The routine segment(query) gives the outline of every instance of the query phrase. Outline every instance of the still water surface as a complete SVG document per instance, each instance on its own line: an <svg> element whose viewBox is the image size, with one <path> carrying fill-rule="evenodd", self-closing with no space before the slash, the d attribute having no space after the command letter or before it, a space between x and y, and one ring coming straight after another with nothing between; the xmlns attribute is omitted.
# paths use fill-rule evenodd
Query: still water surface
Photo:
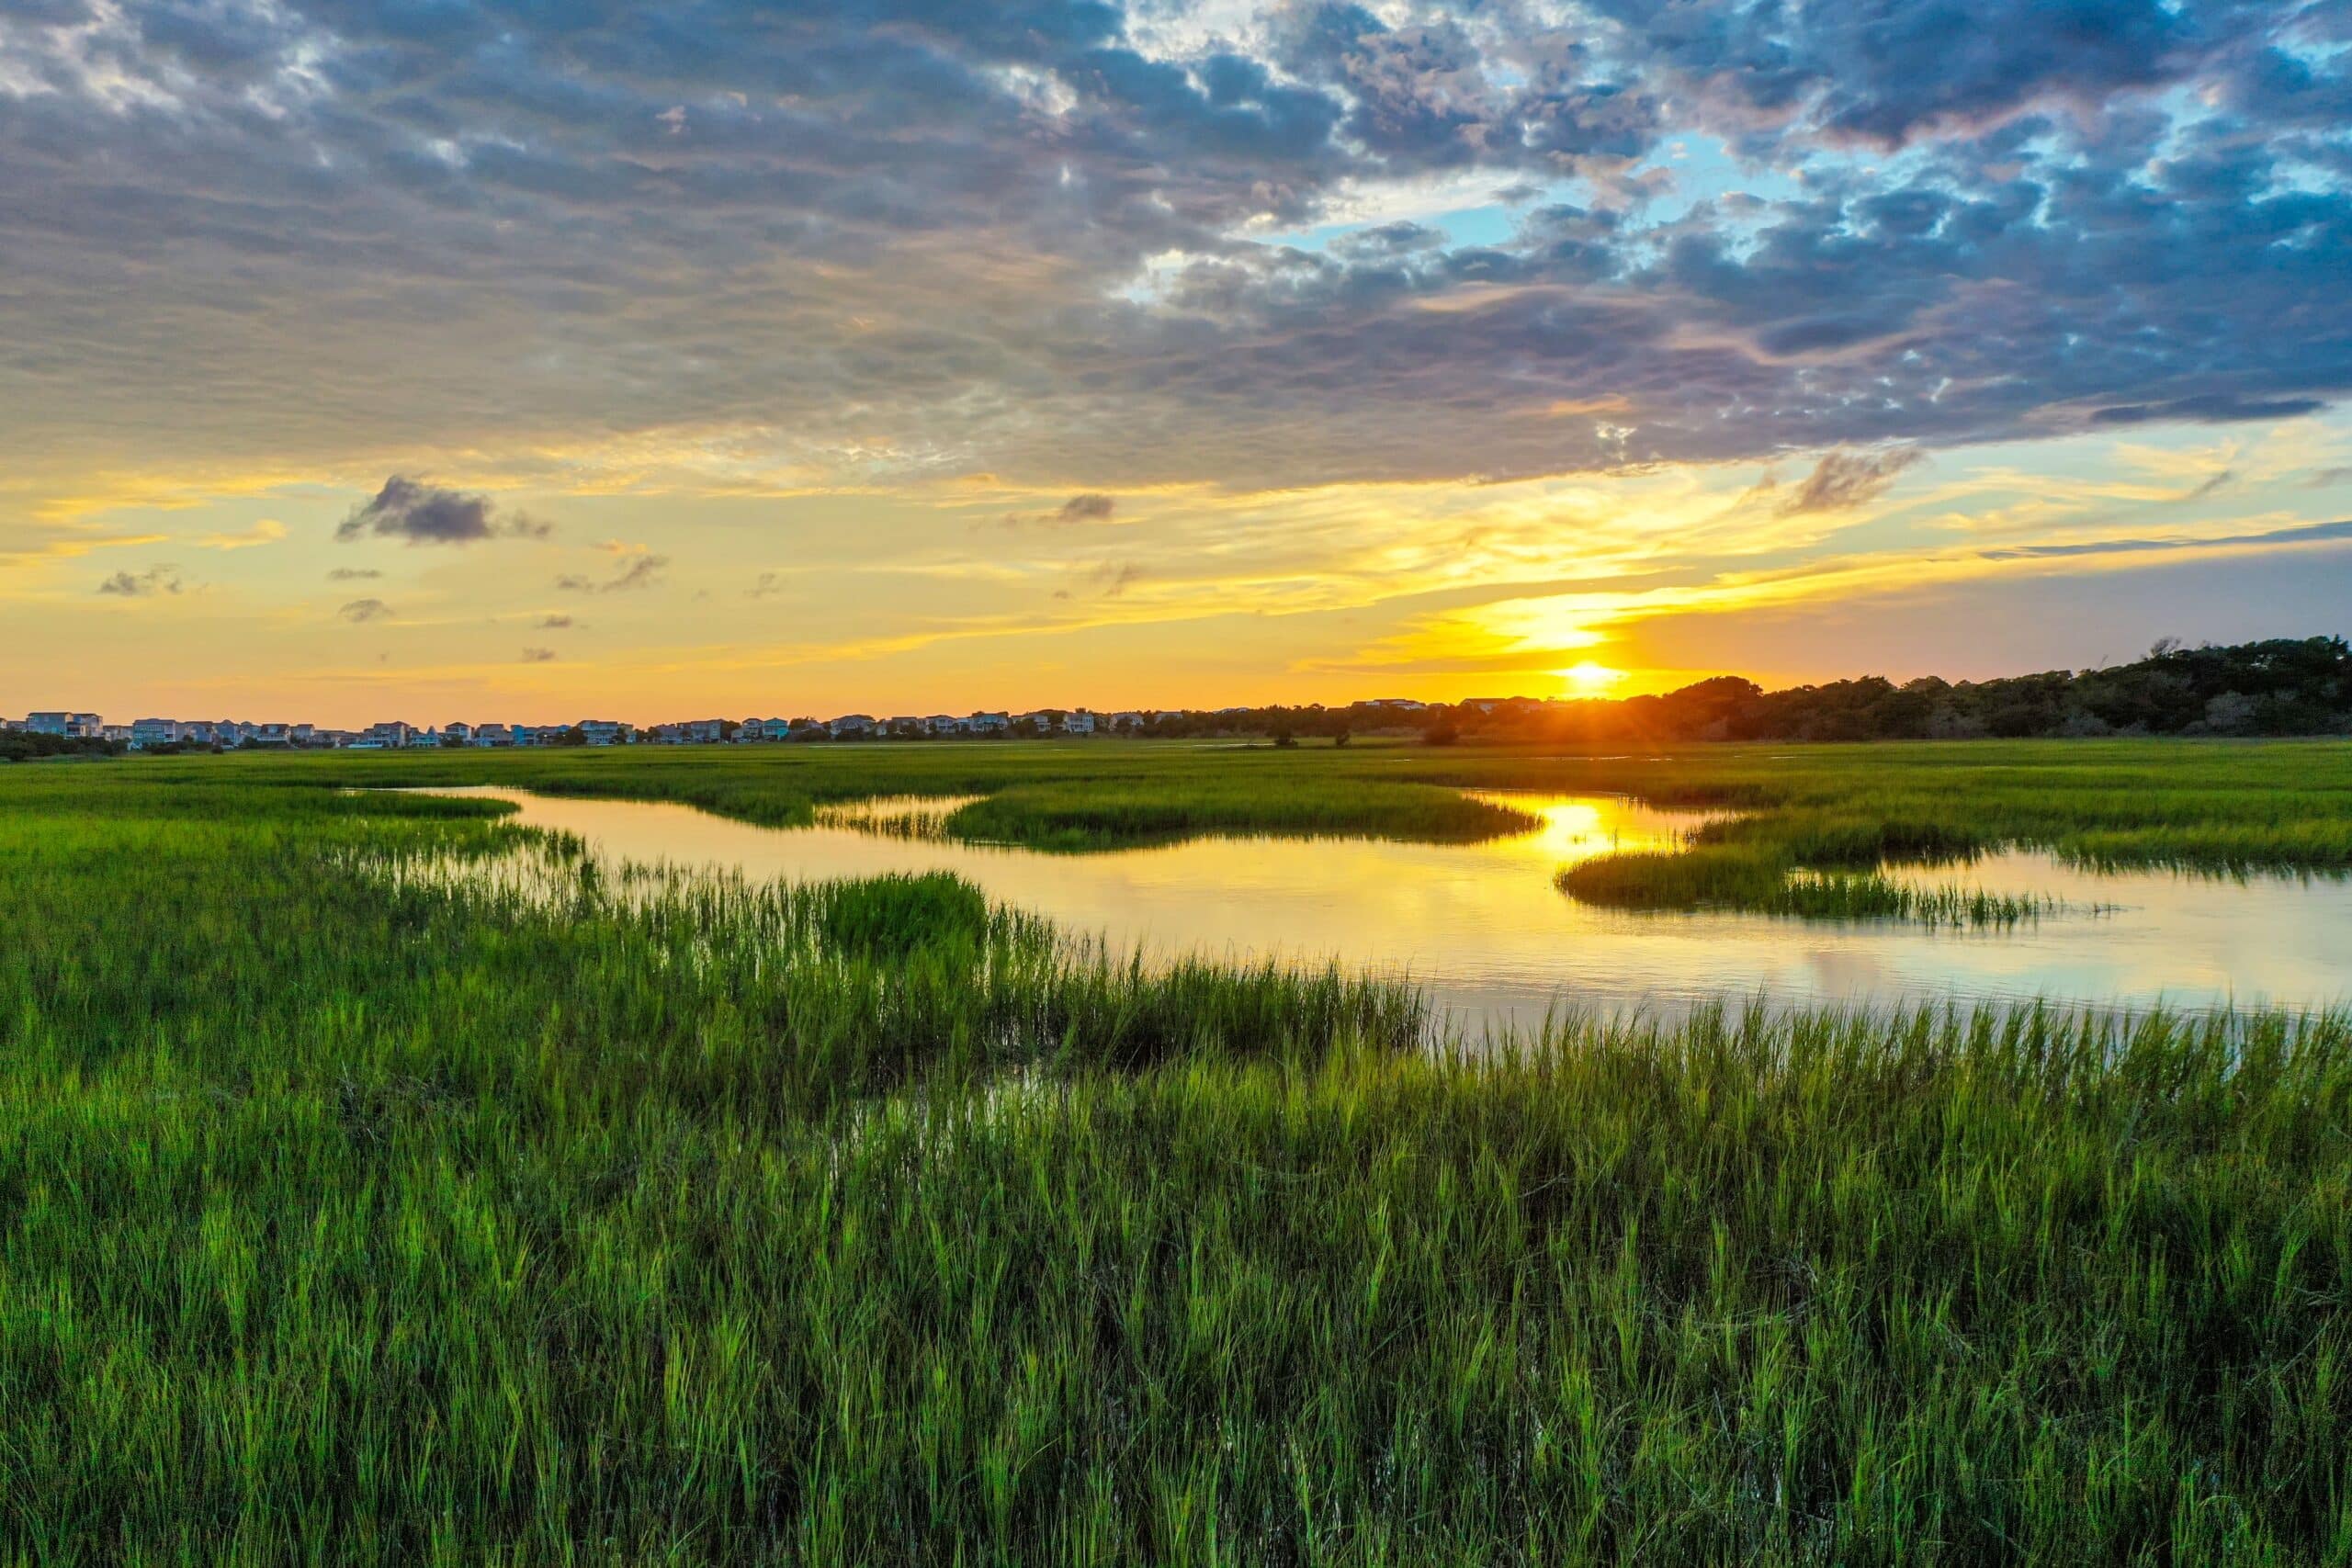
<svg viewBox="0 0 2352 1568"><path fill-rule="evenodd" d="M1886 922L1818 923L1726 912L1631 913L1582 906L1553 886L1560 866L1616 849L1671 848L1706 815L1655 809L1615 796L1494 795L1544 818L1540 831L1465 846L1363 840L1213 838L1148 848L1069 855L887 834L870 825L896 815L934 815L955 802L889 800L831 812L816 827L779 829L730 821L682 805L552 797L492 786L435 791L514 802L519 823L576 834L609 861L808 882L933 870L960 874L998 901L1048 917L1068 931L1102 938L1114 951L1322 963L1412 977L1462 1026L1538 1023L1547 1011L1569 1008L1669 1016L1724 996L1796 1004L2047 999L2111 1005L2331 1007L2352 996L2352 880L2278 876L2222 879L2155 870L2094 874L2033 852L2009 851L1922 879L2054 897L2079 909L2003 930L1931 930Z"/></svg>

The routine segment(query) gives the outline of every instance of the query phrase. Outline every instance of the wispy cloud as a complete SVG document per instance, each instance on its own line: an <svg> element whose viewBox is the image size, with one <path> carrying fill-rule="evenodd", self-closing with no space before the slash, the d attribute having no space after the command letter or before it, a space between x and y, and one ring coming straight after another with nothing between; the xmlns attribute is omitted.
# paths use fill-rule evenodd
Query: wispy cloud
<svg viewBox="0 0 2352 1568"><path fill-rule="evenodd" d="M124 597L145 597L179 594L184 591L185 581L176 568L169 564L158 564L141 572L119 570L104 580L96 590L99 594Z"/></svg>
<svg viewBox="0 0 2352 1568"><path fill-rule="evenodd" d="M248 529L239 533L212 533L196 541L201 547L222 551L236 551L274 544L287 537L288 530L282 523L266 518L258 521Z"/></svg>
<svg viewBox="0 0 2352 1568"><path fill-rule="evenodd" d="M565 574L555 580L555 586L560 591L589 593L608 593L646 590L660 585L671 562L669 556L650 552L634 555L613 577L598 580L581 574Z"/></svg>
<svg viewBox="0 0 2352 1568"><path fill-rule="evenodd" d="M1001 519L1003 525L1010 527L1064 527L1093 524L1106 524L1114 520L1117 510L1116 498L1105 492L1091 491L1074 495L1057 507L1040 512L1005 513Z"/></svg>
<svg viewBox="0 0 2352 1568"><path fill-rule="evenodd" d="M381 599L370 597L345 603L337 612L338 617L355 624L363 624L390 619L393 614L391 607Z"/></svg>
<svg viewBox="0 0 2352 1568"><path fill-rule="evenodd" d="M1914 446L1897 446L1873 451L1836 450L1823 456L1804 479L1777 507L1783 516L1851 509L1883 493L1901 474L1923 460L1925 455Z"/></svg>
<svg viewBox="0 0 2352 1568"><path fill-rule="evenodd" d="M2024 546L1979 552L1981 558L1991 560L2023 560L2106 555L2147 553L2222 547L2243 549L2333 542L2352 538L2352 521L2339 521L2238 535L2182 536L2156 538L2125 538Z"/></svg>

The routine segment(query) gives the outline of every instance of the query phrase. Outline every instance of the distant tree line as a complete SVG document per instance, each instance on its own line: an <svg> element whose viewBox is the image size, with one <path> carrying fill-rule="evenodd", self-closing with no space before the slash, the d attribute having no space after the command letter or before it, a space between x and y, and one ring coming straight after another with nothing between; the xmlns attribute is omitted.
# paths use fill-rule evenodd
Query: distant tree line
<svg viewBox="0 0 2352 1568"><path fill-rule="evenodd" d="M1406 708L1392 703L1156 715L1133 731L1148 738L1251 734L1285 741L1370 732L1416 732L1432 745L1463 740L1815 740L2073 737L2352 735L2352 649L2339 637L2190 648L2167 639L2140 660L2120 666L1955 682L1930 676L1901 683L1873 676L1769 692L1743 676L1719 676L1660 695L1566 701L1515 697Z"/></svg>
<svg viewBox="0 0 2352 1568"><path fill-rule="evenodd" d="M1745 678L1719 677L1660 696L1640 696L1615 703L1563 705L1545 727L1565 734L1709 739L1841 740L2110 736L2270 736L2352 734L2352 649L2339 637L2189 648L2166 640L2135 662L2100 669L2052 671L1971 682L1927 677L1902 683L1871 677L1767 692Z"/></svg>
<svg viewBox="0 0 2352 1568"><path fill-rule="evenodd" d="M16 730L0 731L0 763L71 757L105 757L120 753L124 749L120 742Z"/></svg>

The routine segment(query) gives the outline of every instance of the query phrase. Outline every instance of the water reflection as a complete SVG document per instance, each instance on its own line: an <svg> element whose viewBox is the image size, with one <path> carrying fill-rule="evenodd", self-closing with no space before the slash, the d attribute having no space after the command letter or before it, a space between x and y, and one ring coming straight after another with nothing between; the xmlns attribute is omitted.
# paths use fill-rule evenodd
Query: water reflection
<svg viewBox="0 0 2352 1568"><path fill-rule="evenodd" d="M938 799L876 802L801 829L760 829L676 805L542 796L491 786L435 792L514 801L520 823L577 835L607 860L806 881L943 869L967 877L995 899L1049 917L1069 932L1102 937L1114 951L1280 958L1410 975L1463 1024L1532 1023L1563 1007L1672 1014L1712 998L1762 994L1783 1003L1907 1003L1934 999L2052 999L2109 1004L2334 1006L2348 996L2342 954L2352 951L2352 882L2264 875L2225 882L2154 870L2106 874L2064 866L2041 852L2006 851L1965 867L1901 874L1941 884L2049 896L2075 909L2106 907L2097 918L2064 914L2003 930L1928 930L1891 924L1822 925L1735 913L1637 914L1584 907L1555 890L1559 866L1611 851L1674 848L1709 816L1653 808L1617 797L1495 794L1544 820L1535 832L1474 844L1430 845L1362 840L1221 838L1090 854L1053 854L914 836L956 803Z"/></svg>

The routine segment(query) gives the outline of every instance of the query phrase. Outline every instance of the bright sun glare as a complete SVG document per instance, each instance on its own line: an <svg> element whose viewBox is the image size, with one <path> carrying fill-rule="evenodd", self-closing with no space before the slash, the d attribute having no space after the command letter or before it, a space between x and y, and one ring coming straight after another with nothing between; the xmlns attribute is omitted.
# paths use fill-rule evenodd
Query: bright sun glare
<svg viewBox="0 0 2352 1568"><path fill-rule="evenodd" d="M1584 695L1596 694L1606 691L1626 678L1626 671L1589 660L1586 660L1555 671L1572 693Z"/></svg>

